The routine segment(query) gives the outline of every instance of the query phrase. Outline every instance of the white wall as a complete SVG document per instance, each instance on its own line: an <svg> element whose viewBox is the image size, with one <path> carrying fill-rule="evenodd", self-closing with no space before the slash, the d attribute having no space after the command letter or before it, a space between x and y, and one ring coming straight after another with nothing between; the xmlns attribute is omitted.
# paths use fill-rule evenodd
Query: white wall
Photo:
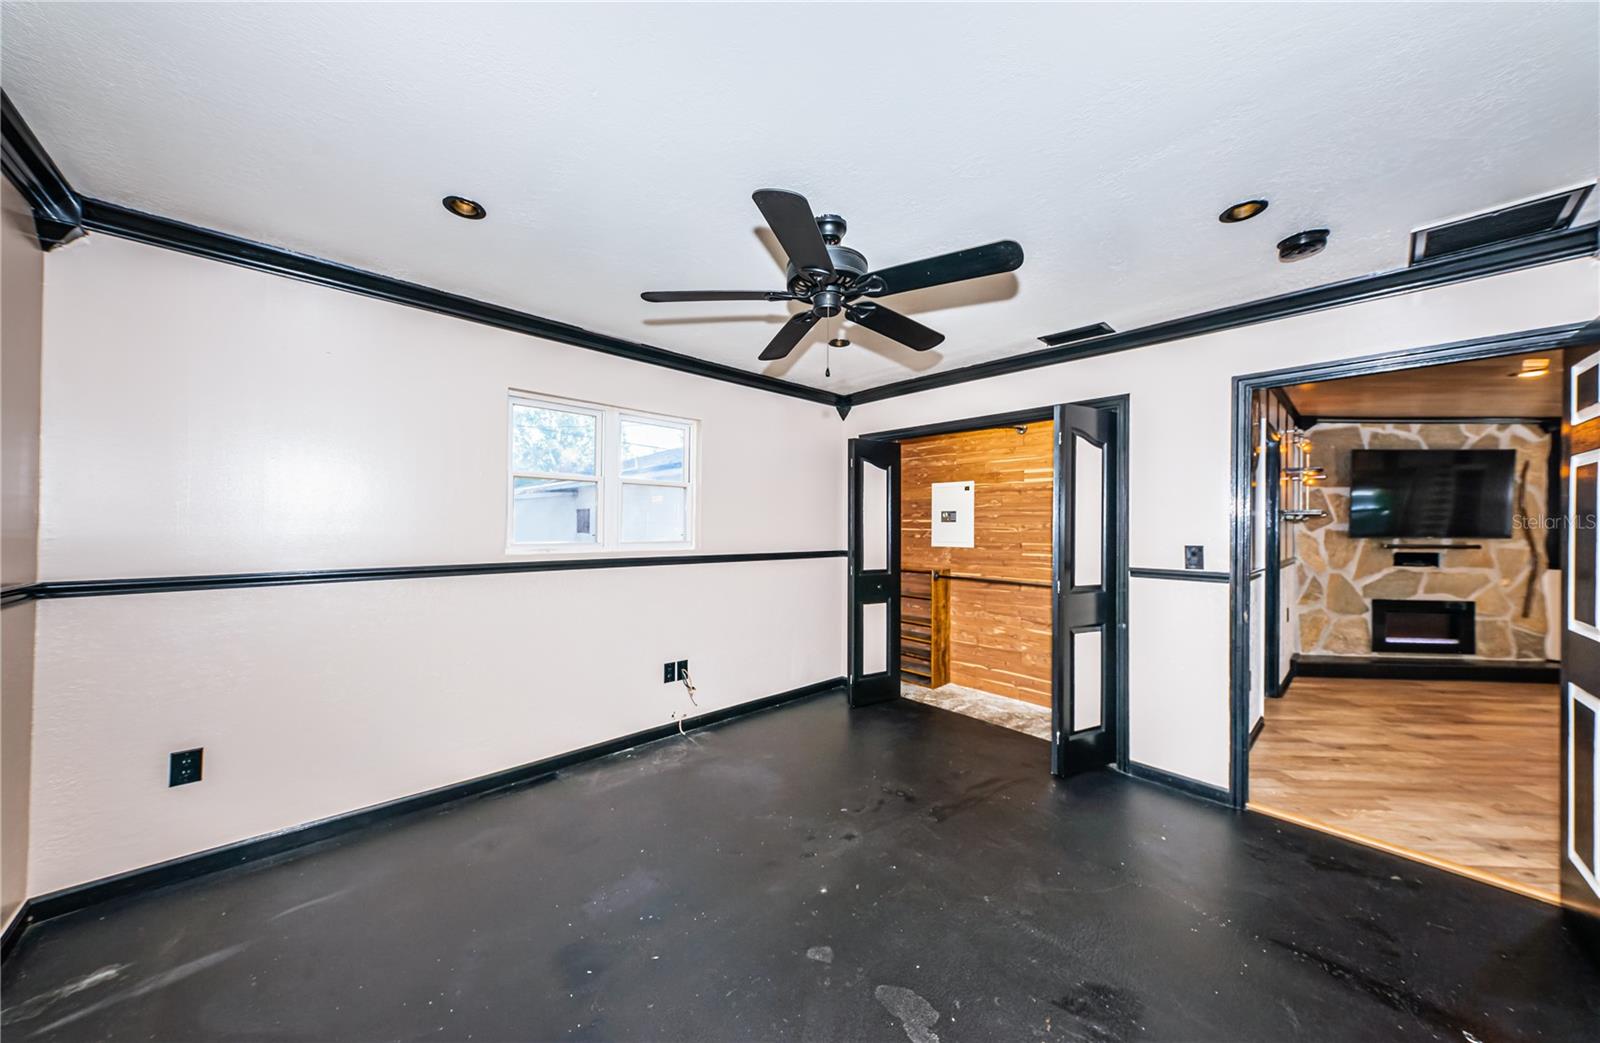
<svg viewBox="0 0 1600 1043"><path fill-rule="evenodd" d="M29 207L8 180L0 179L0 342L0 587L31 585L36 575L42 286L43 266ZM8 922L27 895L35 611L30 603L0 610L0 923Z"/></svg>
<svg viewBox="0 0 1600 1043"><path fill-rule="evenodd" d="M1184 544L1202 544L1208 569L1226 569L1229 560L1231 379L1238 375L1592 319L1600 312L1597 263L1585 258L1489 278L857 406L846 422L847 431L856 434L1125 393L1131 395L1130 565L1181 570ZM1130 590L1130 755L1134 761L1219 786L1227 786L1228 710L1227 586L1138 579Z"/></svg>
<svg viewBox="0 0 1600 1043"><path fill-rule="evenodd" d="M1290 671L1298 640L1298 604L1301 592L1296 562L1289 562L1280 567L1279 594L1279 625L1278 680L1280 684Z"/></svg>
<svg viewBox="0 0 1600 1043"><path fill-rule="evenodd" d="M699 553L838 549L845 543L843 429L833 408L664 370L111 238L94 237L46 257L41 580L504 560L506 393L513 388L695 418L701 422ZM661 685L661 662L691 658L703 708L724 707L844 673L844 560L828 559L414 580L48 601L39 605L31 892L39 893L540 758L669 721L669 711L689 708L679 687ZM167 789L166 754L195 744L206 747L204 782Z"/></svg>

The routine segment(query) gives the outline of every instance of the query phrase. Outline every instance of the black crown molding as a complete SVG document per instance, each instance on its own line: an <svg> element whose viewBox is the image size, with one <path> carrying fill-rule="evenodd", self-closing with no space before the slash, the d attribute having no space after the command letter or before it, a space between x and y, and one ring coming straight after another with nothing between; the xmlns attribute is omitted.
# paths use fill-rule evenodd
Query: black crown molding
<svg viewBox="0 0 1600 1043"><path fill-rule="evenodd" d="M1033 351L988 362L918 376L851 394L853 406L954 385L1236 328L1571 259L1600 253L1600 225L1592 223L1557 232L1531 237L1497 247L1275 296L1095 338L1087 343Z"/></svg>
<svg viewBox="0 0 1600 1043"><path fill-rule="evenodd" d="M10 101L3 102L4 172L33 206L40 242L46 249L67 242L89 230L338 289L589 350L834 407L843 419L857 405L1123 351L1600 253L1600 225L1592 223L1398 269L1314 287L1046 349L904 379L845 395L705 360L246 239L76 194Z"/></svg>
<svg viewBox="0 0 1600 1043"><path fill-rule="evenodd" d="M675 554L522 560L458 564L288 571L69 581L49 581L0 589L0 607L35 600L281 586L544 572L779 561L846 557L847 550L824 550L700 554Z"/></svg>
<svg viewBox="0 0 1600 1043"><path fill-rule="evenodd" d="M0 168L28 201L34 213L36 234L42 248L46 250L83 235L81 208L79 199L7 96L0 90Z"/></svg>

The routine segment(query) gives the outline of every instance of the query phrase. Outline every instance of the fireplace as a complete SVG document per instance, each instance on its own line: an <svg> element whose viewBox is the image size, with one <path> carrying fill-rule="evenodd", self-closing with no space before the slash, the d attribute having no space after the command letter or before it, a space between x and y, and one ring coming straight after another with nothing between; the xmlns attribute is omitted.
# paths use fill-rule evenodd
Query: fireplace
<svg viewBox="0 0 1600 1043"><path fill-rule="evenodd" d="M1372 648L1373 652L1402 652L1416 654L1441 654L1470 655L1475 652L1475 607L1474 602L1409 599L1378 599L1373 601L1371 610Z"/></svg>

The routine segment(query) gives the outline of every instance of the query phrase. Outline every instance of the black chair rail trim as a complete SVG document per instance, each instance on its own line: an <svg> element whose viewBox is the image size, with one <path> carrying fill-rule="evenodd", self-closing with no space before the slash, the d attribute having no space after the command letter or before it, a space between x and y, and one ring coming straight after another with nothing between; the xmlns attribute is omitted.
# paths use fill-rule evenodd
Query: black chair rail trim
<svg viewBox="0 0 1600 1043"><path fill-rule="evenodd" d="M0 590L0 607L31 600L240 588L544 572L797 560L846 557L846 550L832 550L608 557L436 565L290 571L70 581L50 581Z"/></svg>
<svg viewBox="0 0 1600 1043"><path fill-rule="evenodd" d="M1146 568L1129 568L1129 575L1133 577L1195 582L1216 583L1228 583L1229 573L1216 571Z"/></svg>

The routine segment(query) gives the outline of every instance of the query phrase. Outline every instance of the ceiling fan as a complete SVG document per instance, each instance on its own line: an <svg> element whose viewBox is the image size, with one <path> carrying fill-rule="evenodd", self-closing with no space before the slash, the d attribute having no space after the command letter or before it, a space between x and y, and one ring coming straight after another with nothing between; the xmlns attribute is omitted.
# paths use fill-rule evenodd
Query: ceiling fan
<svg viewBox="0 0 1600 1043"><path fill-rule="evenodd" d="M871 272L863 254L840 244L847 228L844 218L832 214L814 215L806 198L784 190L757 190L752 197L788 258L786 291L649 291L640 295L648 302L738 301L804 301L810 308L791 317L761 353L760 359L770 361L786 357L816 322L842 313L857 324L919 351L931 350L944 340L944 335L877 302L877 298L1016 270L1024 261L1021 245L1009 239Z"/></svg>

